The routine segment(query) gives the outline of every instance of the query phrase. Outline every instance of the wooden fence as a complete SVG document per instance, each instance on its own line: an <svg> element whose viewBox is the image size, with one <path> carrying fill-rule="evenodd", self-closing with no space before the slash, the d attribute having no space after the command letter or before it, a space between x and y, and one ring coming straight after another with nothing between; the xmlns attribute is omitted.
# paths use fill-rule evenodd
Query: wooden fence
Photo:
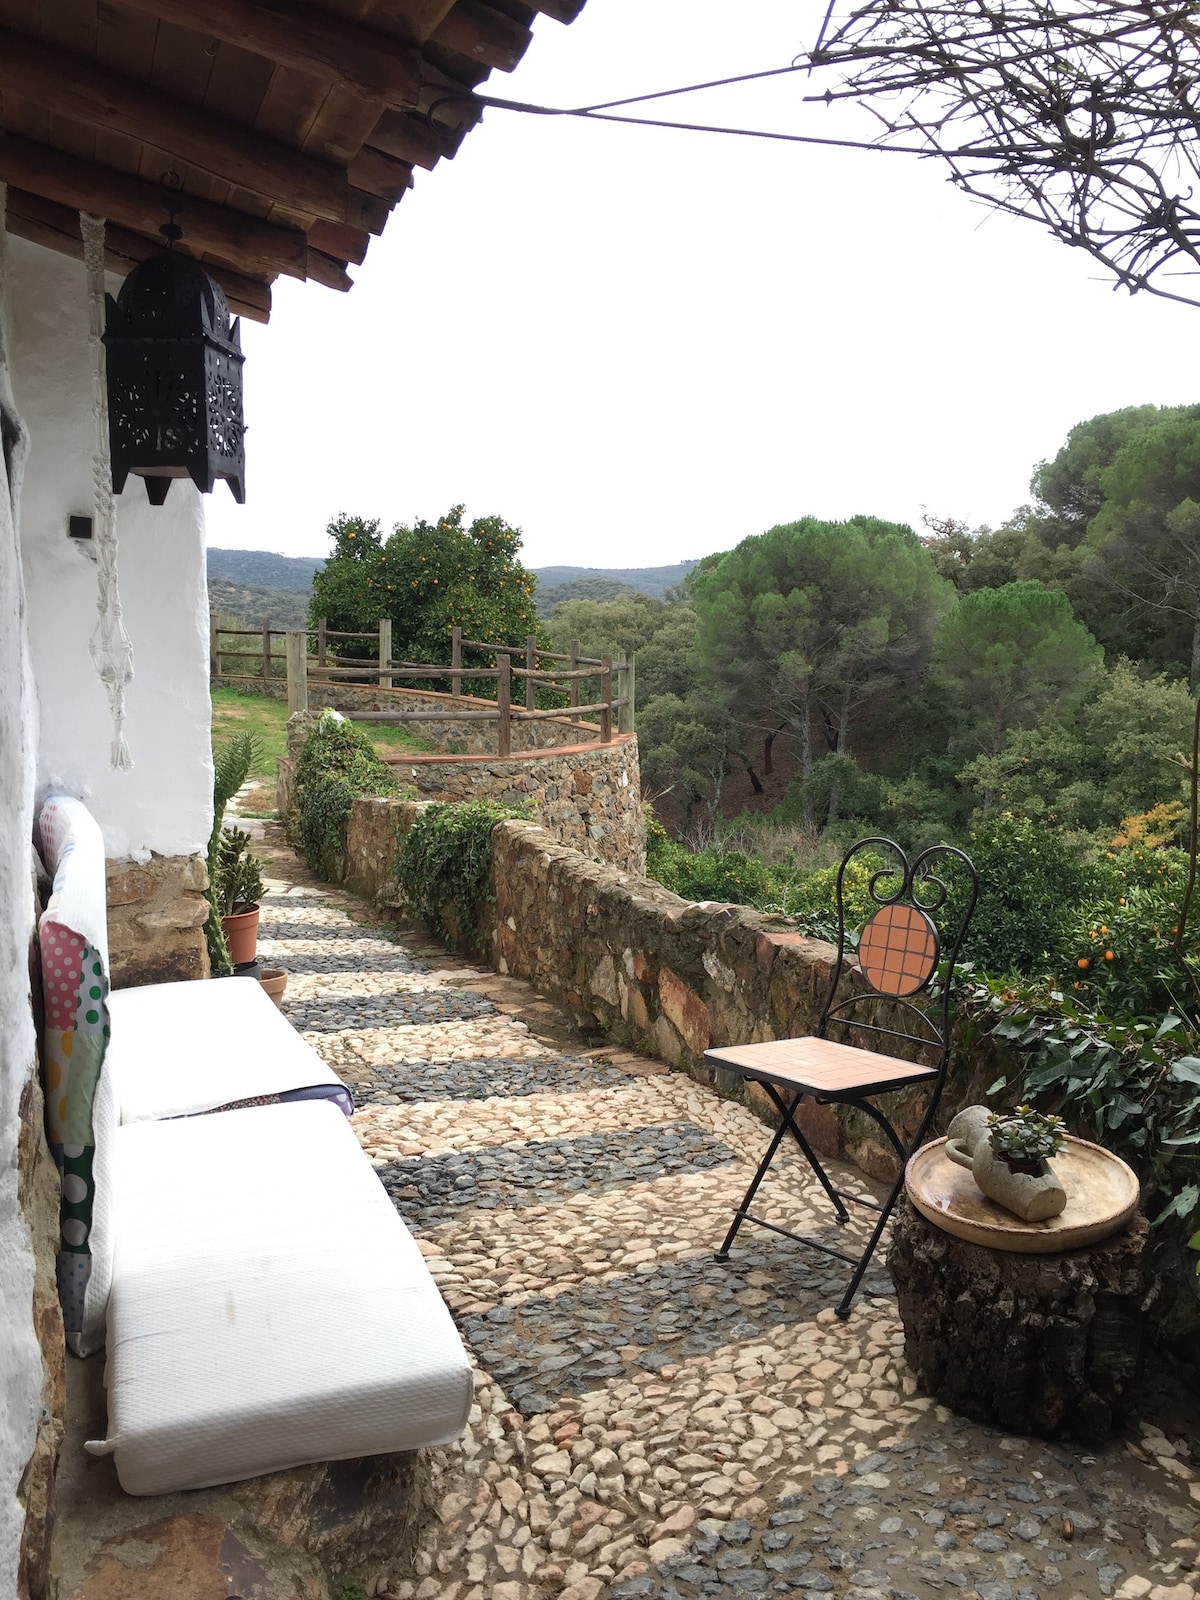
<svg viewBox="0 0 1200 1600"><path fill-rule="evenodd" d="M635 667L633 656L615 662L610 654L597 658L583 656L577 640L566 654L540 650L535 636L529 635L523 648L463 639L460 627L451 631L449 662L443 666L392 660L390 619L382 619L376 631L355 633L329 629L323 618L313 630L278 630L266 618L258 629L227 628L213 623L210 642L211 676L223 682L268 684L287 675L289 714L307 708L309 680L410 687L432 680L449 681L451 698L462 700L464 678L475 684L496 683L495 710L473 695L460 710L451 705L432 711L355 713L354 721L405 724L420 722L497 723L497 754L510 755L513 723L543 720L580 722L585 715L597 718L601 743L610 743L614 734L634 731ZM373 660L337 654L342 643L374 644ZM537 706L538 690L562 699L562 705ZM478 666L464 660L464 651L489 656L491 664ZM253 671L231 673L226 669L229 661L252 663ZM523 704L513 702L514 680L524 679ZM255 641L253 646L226 646L226 639ZM584 699L584 685L596 683L594 698ZM282 654L273 646L276 639L285 641Z"/></svg>
<svg viewBox="0 0 1200 1600"><path fill-rule="evenodd" d="M264 618L258 628L243 628L227 627L214 620L210 621L210 679L249 685L257 683L270 683L286 676L286 630L272 628L269 618ZM245 647L223 643L229 639L255 641ZM230 672L228 664L231 660L239 664L235 670ZM244 670L241 663L250 663L250 670ZM280 640L279 648L275 649L274 640Z"/></svg>

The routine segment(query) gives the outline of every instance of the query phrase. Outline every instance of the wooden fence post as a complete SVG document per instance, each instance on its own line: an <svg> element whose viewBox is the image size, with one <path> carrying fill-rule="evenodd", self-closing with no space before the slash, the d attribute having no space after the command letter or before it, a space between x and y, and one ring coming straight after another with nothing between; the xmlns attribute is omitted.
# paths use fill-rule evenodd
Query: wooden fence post
<svg viewBox="0 0 1200 1600"><path fill-rule="evenodd" d="M262 622L262 678L264 686L269 694L269 686L271 678L271 630L269 617L263 617Z"/></svg>
<svg viewBox="0 0 1200 1600"><path fill-rule="evenodd" d="M569 703L571 707L576 708L580 705L580 679L572 677L569 684ZM571 642L570 653L570 668L573 673L578 670L581 651L580 641L576 639ZM580 719L576 709L570 720L577 724Z"/></svg>
<svg viewBox="0 0 1200 1600"><path fill-rule="evenodd" d="M288 709L289 717L308 708L307 679L307 633L302 631L287 631L286 638Z"/></svg>
<svg viewBox="0 0 1200 1600"><path fill-rule="evenodd" d="M379 686L391 689L394 685L392 675L384 669L391 660L392 638L392 622L390 618L381 618L378 625L378 642L380 674L378 680Z"/></svg>
<svg viewBox="0 0 1200 1600"><path fill-rule="evenodd" d="M461 626L454 626L451 631L452 694L456 697L461 697L462 633Z"/></svg>
<svg viewBox="0 0 1200 1600"><path fill-rule="evenodd" d="M317 633L318 639L318 645L317 662L320 667L324 667L326 663L327 641L327 619L321 618L318 623Z"/></svg>
<svg viewBox="0 0 1200 1600"><path fill-rule="evenodd" d="M618 670L618 700L626 703L618 705L617 728L618 733L632 733L634 729L635 673L635 657L630 655L620 663Z"/></svg>
<svg viewBox="0 0 1200 1600"><path fill-rule="evenodd" d="M221 674L221 667L219 635L219 630L217 621L210 619L210 681L219 678Z"/></svg>
<svg viewBox="0 0 1200 1600"><path fill-rule="evenodd" d="M526 671L531 674L537 671L537 645L536 636L529 635L526 642L525 661ZM534 710L536 706L536 685L533 677L526 677L525 704L527 710Z"/></svg>
<svg viewBox="0 0 1200 1600"><path fill-rule="evenodd" d="M613 689L612 656L606 653L601 659L600 679L601 685L600 696L601 706L600 717L601 743L608 744L612 739L612 709Z"/></svg>
<svg viewBox="0 0 1200 1600"><path fill-rule="evenodd" d="M497 704L499 712L497 752L499 756L508 756L511 752L511 659L508 654L500 653L497 658L499 673L497 684Z"/></svg>

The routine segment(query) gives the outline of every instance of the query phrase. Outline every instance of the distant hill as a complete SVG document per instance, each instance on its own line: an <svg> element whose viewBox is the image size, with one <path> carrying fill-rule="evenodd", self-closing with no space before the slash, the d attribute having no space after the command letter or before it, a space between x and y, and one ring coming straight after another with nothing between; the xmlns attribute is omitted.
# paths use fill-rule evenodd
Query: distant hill
<svg viewBox="0 0 1200 1600"><path fill-rule="evenodd" d="M210 582L215 579L266 590L283 590L304 594L306 604L314 574L325 566L324 558L308 557L288 557L268 552L210 548L207 553L207 571Z"/></svg>
<svg viewBox="0 0 1200 1600"><path fill-rule="evenodd" d="M224 579L210 577L208 587L210 610L215 618L236 620L249 625L260 624L264 617L269 618L274 628L302 629L307 627L309 594L285 588L270 588L240 584Z"/></svg>
<svg viewBox="0 0 1200 1600"><path fill-rule="evenodd" d="M546 617L561 603L578 599L605 602L624 596L644 592L627 583L597 576L578 579L552 587L543 587L540 581L534 596L539 616Z"/></svg>
<svg viewBox="0 0 1200 1600"><path fill-rule="evenodd" d="M697 560L687 560L668 566L623 569L567 566L553 566L530 568L537 576L539 590L551 590L589 580L599 580L659 598L669 589L683 582L684 578L699 564ZM602 598L596 594L579 592L568 597Z"/></svg>
<svg viewBox="0 0 1200 1600"><path fill-rule="evenodd" d="M300 628L307 625L307 610L314 574L325 566L324 558L281 556L270 552L209 548L207 569L210 605L214 613L255 625L268 616L275 627ZM536 597L539 614L544 617L559 603L572 599L610 600L632 592L658 597L681 582L698 563L686 560L670 566L616 569L566 566L531 568L538 578Z"/></svg>

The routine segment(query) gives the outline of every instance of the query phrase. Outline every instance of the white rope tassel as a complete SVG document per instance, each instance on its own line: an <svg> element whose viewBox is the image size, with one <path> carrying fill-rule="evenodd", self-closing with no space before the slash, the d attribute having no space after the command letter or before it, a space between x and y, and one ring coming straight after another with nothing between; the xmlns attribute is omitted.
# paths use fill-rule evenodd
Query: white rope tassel
<svg viewBox="0 0 1200 1600"><path fill-rule="evenodd" d="M89 307L89 344L93 389L93 411L96 433L93 467L94 545L97 555L98 579L98 621L88 649L107 694L113 726L110 762L115 770L128 770L134 764L124 737L125 691L134 674L133 646L124 629L117 573L116 504L112 486L105 350L102 340L105 306L105 219L80 211Z"/></svg>

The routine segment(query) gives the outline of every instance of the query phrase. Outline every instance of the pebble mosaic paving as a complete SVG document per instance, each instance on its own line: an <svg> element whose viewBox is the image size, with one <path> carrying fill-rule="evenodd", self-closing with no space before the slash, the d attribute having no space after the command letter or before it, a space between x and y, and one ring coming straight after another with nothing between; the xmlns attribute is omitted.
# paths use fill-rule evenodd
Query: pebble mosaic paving
<svg viewBox="0 0 1200 1600"><path fill-rule="evenodd" d="M355 1093L357 1134L427 1258L476 1364L476 1401L464 1439L431 1455L438 1511L407 1574L381 1577L379 1591L403 1600L746 1600L807 1592L859 1600L1047 1600L1200 1600L1200 1471L1169 1404L1100 1452L1006 1436L968 1423L916 1392L881 1256L848 1322L834 1317L842 1267L766 1232L745 1228L727 1265L712 1259L767 1136L751 1113L678 1075L656 1076L636 1057L548 1040L483 994L491 976L429 954L429 943L375 926L362 903L338 892L275 882L264 902L259 958L290 972L285 1012ZM761 1193L762 1214L845 1245L797 1161L786 1160ZM843 1173L843 1186L867 1192L859 1173ZM528 1016L550 1010L528 989Z"/></svg>

